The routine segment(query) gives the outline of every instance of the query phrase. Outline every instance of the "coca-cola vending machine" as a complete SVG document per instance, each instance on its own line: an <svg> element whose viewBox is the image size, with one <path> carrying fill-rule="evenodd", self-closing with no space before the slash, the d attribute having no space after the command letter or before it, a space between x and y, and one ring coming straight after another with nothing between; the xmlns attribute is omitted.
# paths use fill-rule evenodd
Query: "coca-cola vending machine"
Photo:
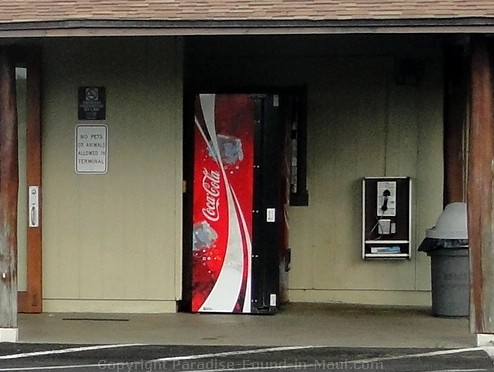
<svg viewBox="0 0 494 372"><path fill-rule="evenodd" d="M286 288L280 281L280 272L284 267L283 261L287 251L286 191L286 124L280 106L280 96L275 94L199 94L195 96L193 139L192 242L190 265L191 312L248 313L274 312L280 304L280 298L286 297L280 291Z"/></svg>

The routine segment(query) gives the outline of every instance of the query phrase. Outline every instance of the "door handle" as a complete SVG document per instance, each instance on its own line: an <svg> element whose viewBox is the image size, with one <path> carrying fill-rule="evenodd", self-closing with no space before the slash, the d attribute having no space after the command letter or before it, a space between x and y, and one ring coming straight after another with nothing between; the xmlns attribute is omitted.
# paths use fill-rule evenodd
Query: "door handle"
<svg viewBox="0 0 494 372"><path fill-rule="evenodd" d="M31 208L30 215L30 226L33 227L36 223L36 209L33 205Z"/></svg>
<svg viewBox="0 0 494 372"><path fill-rule="evenodd" d="M28 190L29 196L28 195L29 211L29 227L39 227L39 187L37 186L29 186Z"/></svg>

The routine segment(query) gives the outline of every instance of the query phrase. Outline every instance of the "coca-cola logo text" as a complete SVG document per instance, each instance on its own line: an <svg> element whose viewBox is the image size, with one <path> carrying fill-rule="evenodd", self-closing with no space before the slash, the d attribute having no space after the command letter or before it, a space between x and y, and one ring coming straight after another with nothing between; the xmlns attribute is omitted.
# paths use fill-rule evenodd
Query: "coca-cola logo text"
<svg viewBox="0 0 494 372"><path fill-rule="evenodd" d="M209 220L215 222L219 220L219 209L218 211L220 192L220 173L217 171L209 171L204 168L203 173L202 186L206 194L206 207L202 209L203 216Z"/></svg>

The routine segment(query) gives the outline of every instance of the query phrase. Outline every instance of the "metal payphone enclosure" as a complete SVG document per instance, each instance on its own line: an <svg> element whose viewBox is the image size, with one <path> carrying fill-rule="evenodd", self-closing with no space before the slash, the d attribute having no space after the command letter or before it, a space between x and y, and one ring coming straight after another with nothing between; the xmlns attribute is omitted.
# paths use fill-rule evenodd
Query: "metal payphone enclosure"
<svg viewBox="0 0 494 372"><path fill-rule="evenodd" d="M362 181L362 259L409 259L411 255L411 236L412 226L411 222L412 202L412 182L410 177L365 177Z"/></svg>

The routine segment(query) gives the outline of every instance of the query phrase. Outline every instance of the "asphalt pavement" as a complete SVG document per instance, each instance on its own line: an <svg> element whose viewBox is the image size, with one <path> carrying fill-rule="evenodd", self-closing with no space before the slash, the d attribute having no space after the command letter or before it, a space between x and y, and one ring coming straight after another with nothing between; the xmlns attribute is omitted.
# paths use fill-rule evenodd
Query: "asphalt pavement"
<svg viewBox="0 0 494 372"><path fill-rule="evenodd" d="M19 314L19 343L0 343L0 371L112 371L123 372L146 371L262 371L437 371L460 372L493 371L494 347L482 348L475 347L475 336L469 332L468 318L433 318L428 308L345 306L314 304L291 304L275 316L264 316L225 314L65 314L61 313Z"/></svg>
<svg viewBox="0 0 494 372"><path fill-rule="evenodd" d="M0 371L112 371L123 372L146 371L195 371L199 372L254 371L437 371L459 372L494 371L494 366L491 358L494 354L494 347L486 348L425 349L405 348L374 348L311 346L251 346L161 345L126 344L88 345L0 343Z"/></svg>

